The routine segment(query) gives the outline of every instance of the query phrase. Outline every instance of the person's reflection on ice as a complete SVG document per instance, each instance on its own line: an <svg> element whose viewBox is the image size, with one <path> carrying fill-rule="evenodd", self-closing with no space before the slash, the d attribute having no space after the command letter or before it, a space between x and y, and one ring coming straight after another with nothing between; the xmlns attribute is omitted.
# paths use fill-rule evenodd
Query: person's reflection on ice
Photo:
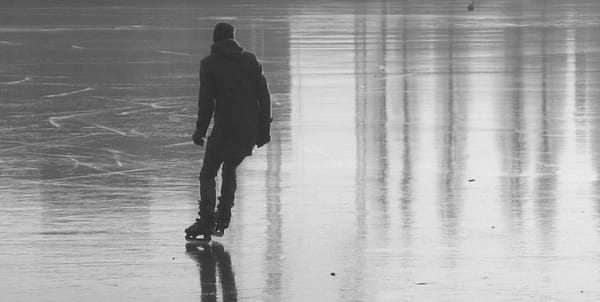
<svg viewBox="0 0 600 302"><path fill-rule="evenodd" d="M186 254L198 264L200 276L201 292L201 301L206 302L217 301L217 287L218 289L217 276L221 287L223 299L224 302L237 302L237 291L234 274L232 268L231 258L228 252L224 249L223 245L213 241L210 245L206 244L202 244L186 243Z"/></svg>

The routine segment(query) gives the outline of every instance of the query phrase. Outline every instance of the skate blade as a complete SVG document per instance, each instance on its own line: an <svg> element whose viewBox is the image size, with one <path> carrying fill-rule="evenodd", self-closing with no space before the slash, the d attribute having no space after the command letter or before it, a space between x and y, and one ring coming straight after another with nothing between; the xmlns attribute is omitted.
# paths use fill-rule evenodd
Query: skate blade
<svg viewBox="0 0 600 302"><path fill-rule="evenodd" d="M201 238L188 236L185 237L186 241L190 243L201 244L208 244L211 242L211 238L210 235L208 236L205 235L204 237L199 237Z"/></svg>

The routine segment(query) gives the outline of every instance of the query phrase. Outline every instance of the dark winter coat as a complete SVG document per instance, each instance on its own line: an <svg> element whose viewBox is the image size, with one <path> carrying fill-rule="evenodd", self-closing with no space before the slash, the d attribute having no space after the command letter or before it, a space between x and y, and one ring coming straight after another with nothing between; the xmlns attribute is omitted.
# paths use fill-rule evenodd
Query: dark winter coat
<svg viewBox="0 0 600 302"><path fill-rule="evenodd" d="M211 53L201 61L200 72L200 87L198 105L198 116L196 130L200 136L204 137L214 113L214 125L207 143L207 148L211 148L224 158L236 158L251 155L255 144L260 146L270 139L271 108L269 91L266 78L262 71L262 66L253 53L245 51L235 40L227 39L212 44Z"/></svg>

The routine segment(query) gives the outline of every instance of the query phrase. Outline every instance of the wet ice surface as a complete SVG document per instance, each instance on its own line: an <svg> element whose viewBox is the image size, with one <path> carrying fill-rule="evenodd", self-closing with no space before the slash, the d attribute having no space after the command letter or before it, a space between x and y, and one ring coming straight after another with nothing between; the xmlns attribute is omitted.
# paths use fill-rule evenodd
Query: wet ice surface
<svg viewBox="0 0 600 302"><path fill-rule="evenodd" d="M599 142L600 50L600 5L594 1L500 1L477 1L475 12L467 12L467 1L405 1L385 3L217 4L208 7L156 4L111 6L61 5L7 6L0 10L0 267L0 292L11 301L105 301L109 300L184 301L519 301L598 301L600 231ZM231 228L211 251L185 245L183 230L196 216L197 175L204 150L189 143L195 120L198 62L208 51L211 27L219 20L233 22L241 43L262 57L274 99L273 141L240 166L237 200Z"/></svg>

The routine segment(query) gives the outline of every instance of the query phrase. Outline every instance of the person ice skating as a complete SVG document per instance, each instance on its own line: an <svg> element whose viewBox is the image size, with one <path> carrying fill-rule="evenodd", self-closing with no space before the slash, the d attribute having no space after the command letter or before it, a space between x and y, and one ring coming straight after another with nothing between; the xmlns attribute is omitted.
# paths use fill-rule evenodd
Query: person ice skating
<svg viewBox="0 0 600 302"><path fill-rule="evenodd" d="M259 148L270 141L271 105L267 80L262 71L262 66L253 53L244 50L234 38L234 27L227 23L218 23L214 28L210 55L202 59L200 66L200 83L196 129L192 137L195 144L203 146L211 119L213 119L213 128L207 140L204 159L199 178L200 184L199 216L194 224L185 229L187 239L203 235L205 240L209 240L212 233L221 237L225 229L229 226L236 188L236 169L247 156L251 155L255 145ZM215 178L219 169L222 169L221 195L217 206Z"/></svg>

